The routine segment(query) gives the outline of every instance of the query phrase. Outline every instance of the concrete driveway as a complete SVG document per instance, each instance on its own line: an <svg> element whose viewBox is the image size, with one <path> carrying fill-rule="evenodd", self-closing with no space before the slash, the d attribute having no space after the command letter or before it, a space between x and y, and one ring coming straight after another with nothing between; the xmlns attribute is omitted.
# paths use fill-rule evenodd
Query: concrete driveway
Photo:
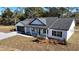
<svg viewBox="0 0 79 59"><path fill-rule="evenodd" d="M11 37L18 35L26 37L33 37L31 36L20 34L15 31L15 32L3 33L5 32L0 32L0 40L1 40Z"/></svg>
<svg viewBox="0 0 79 59"><path fill-rule="evenodd" d="M12 32L8 33L0 32L0 40L8 38L14 36L18 35L17 34L16 32Z"/></svg>

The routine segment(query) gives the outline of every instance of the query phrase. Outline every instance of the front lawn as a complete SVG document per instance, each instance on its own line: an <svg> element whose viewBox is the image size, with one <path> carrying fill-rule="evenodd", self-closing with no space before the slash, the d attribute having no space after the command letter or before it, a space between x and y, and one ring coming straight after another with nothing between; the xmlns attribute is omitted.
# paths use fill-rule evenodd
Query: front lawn
<svg viewBox="0 0 79 59"><path fill-rule="evenodd" d="M3 46L4 48L4 46L12 48L14 48L18 49L22 51L74 51L72 50L77 51L79 51L79 38L78 40L79 36L78 37L79 33L78 31L78 33L76 32L70 39L68 42L69 42L68 45L64 45L58 44L54 45L56 44L42 44L40 42L40 44L32 41L36 38L29 37L31 38L28 38L20 36L16 36L9 38L5 40L1 40L0 42L0 46ZM6 48L5 50L7 50ZM9 48L9 50L10 50L10 49Z"/></svg>
<svg viewBox="0 0 79 59"><path fill-rule="evenodd" d="M6 40L1 40L0 42L0 46L6 47L20 49L18 50L25 51L29 51L27 50L32 51L79 51L79 31L76 31L71 37L68 41L68 45L54 44L45 44L33 42L33 40L36 38L32 37L27 37L19 36L15 36L10 38L4 39ZM10 49L5 49L5 48L2 50L8 50ZM79 26L77 27L75 28L79 28ZM0 47L1 48L3 47Z"/></svg>

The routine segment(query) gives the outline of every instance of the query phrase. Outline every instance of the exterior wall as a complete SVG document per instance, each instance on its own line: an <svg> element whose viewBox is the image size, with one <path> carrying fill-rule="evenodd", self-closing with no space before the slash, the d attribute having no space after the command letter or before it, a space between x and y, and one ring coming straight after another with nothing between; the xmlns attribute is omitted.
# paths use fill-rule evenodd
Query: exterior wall
<svg viewBox="0 0 79 59"><path fill-rule="evenodd" d="M49 29L48 32L48 37L51 38L55 38L61 40L65 39L67 36L67 31L63 31L59 30ZM52 36L52 31L61 31L62 33L62 37Z"/></svg>
<svg viewBox="0 0 79 59"><path fill-rule="evenodd" d="M67 32L67 41L69 39L74 32L75 30L75 21L74 19L70 27L70 28Z"/></svg>
<svg viewBox="0 0 79 59"><path fill-rule="evenodd" d="M30 29L32 28L26 27L25 28L25 33L30 32Z"/></svg>

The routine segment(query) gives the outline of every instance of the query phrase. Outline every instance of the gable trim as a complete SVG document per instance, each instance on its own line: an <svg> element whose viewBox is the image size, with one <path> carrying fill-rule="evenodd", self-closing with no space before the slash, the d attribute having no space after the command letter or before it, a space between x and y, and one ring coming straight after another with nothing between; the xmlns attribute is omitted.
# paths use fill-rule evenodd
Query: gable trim
<svg viewBox="0 0 79 59"><path fill-rule="evenodd" d="M15 26L18 26L17 24L19 24L19 23L23 25L23 26L25 25L21 22L18 22ZM20 26L22 25L19 25L19 27Z"/></svg>
<svg viewBox="0 0 79 59"><path fill-rule="evenodd" d="M43 24L45 26L47 25L45 24L37 18L34 19L34 20L29 23L29 25L39 25L37 24L30 24L34 21L37 20Z"/></svg>

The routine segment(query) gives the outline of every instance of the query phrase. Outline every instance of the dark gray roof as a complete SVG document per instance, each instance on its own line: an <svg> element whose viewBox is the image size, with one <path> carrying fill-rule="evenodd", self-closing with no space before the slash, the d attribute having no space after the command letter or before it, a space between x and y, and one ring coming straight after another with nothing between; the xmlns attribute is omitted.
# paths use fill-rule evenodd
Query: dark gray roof
<svg viewBox="0 0 79 59"><path fill-rule="evenodd" d="M34 18L23 20L25 21L21 21L22 24L24 24L24 26L31 27L35 27L44 28L48 28L60 30L68 30L69 29L74 18L63 18L51 17L46 17L42 18L38 18L41 22L45 21L46 26L42 26L34 25L30 25L28 24L34 20Z"/></svg>
<svg viewBox="0 0 79 59"><path fill-rule="evenodd" d="M55 24L51 26L52 29L63 30L68 30L69 29L71 25L73 20L75 19L72 18L59 18L58 21L57 20Z"/></svg>

